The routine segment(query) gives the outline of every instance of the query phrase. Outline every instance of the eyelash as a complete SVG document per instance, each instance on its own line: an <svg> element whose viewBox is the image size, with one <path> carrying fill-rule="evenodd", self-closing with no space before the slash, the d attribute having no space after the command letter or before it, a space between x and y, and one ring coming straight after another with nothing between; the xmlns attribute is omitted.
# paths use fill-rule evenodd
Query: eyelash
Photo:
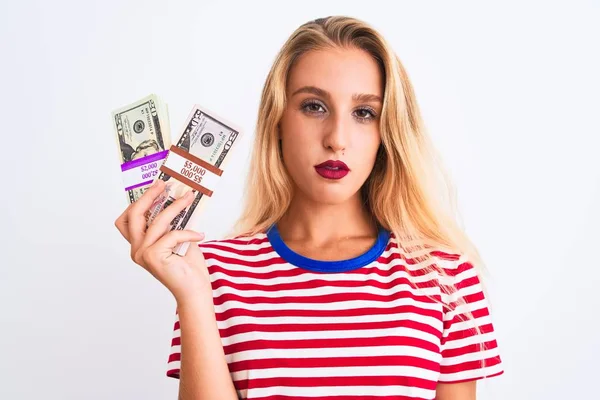
<svg viewBox="0 0 600 400"><path fill-rule="evenodd" d="M309 107L318 106L324 109L326 108L321 102L314 100L309 100L302 103L300 108L304 112L311 114L318 114L322 111L313 111L309 110ZM377 116L375 110L370 107L363 106L355 110L361 112L367 112L371 115L369 117L365 117L355 116L359 122L368 122L375 119Z"/></svg>

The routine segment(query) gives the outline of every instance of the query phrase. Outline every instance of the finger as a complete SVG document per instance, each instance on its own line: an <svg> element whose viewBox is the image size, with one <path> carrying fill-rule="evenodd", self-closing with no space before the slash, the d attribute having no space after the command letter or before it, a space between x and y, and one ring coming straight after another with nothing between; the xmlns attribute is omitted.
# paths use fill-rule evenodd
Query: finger
<svg viewBox="0 0 600 400"><path fill-rule="evenodd" d="M128 241L129 241L129 234L127 225L128 223L128 213L133 203L130 203L126 208L119 216L115 221L114 224L115 226L124 238Z"/></svg>
<svg viewBox="0 0 600 400"><path fill-rule="evenodd" d="M130 240L135 246L142 241L146 227L146 218L144 215L149 208L150 208L156 199L164 190L165 182L157 178L157 181L147 190L144 193L132 206L128 214L128 231Z"/></svg>
<svg viewBox="0 0 600 400"><path fill-rule="evenodd" d="M181 243L192 242L199 242L205 238L205 234L189 230L174 230L161 237L160 239L156 241L152 247L152 251L153 251L160 255L167 257L171 256L175 247Z"/></svg>
<svg viewBox="0 0 600 400"><path fill-rule="evenodd" d="M193 192L188 192L188 193L175 201L165 209L160 212L152 222L146 231L142 246L145 247L151 245L167 232L171 222L180 212L190 205L194 198Z"/></svg>

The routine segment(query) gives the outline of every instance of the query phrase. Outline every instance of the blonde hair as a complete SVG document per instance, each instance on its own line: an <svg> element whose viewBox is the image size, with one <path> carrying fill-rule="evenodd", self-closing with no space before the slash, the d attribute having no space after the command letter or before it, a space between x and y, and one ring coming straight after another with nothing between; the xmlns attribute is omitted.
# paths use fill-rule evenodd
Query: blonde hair
<svg viewBox="0 0 600 400"><path fill-rule="evenodd" d="M381 144L373 170L361 190L364 203L378 224L391 232L397 239L399 249L408 256L424 263L433 258L431 252L438 251L463 257L475 267L479 276L483 269L483 262L478 251L461 226L454 188L439 155L433 145L425 127L411 82L401 62L385 39L372 27L357 19L341 16L314 20L302 25L293 32L279 52L267 77L262 93L251 161L246 183L245 206L230 235L234 237L251 236L265 231L285 214L292 200L293 184L283 165L277 130L286 105L286 89L288 76L297 59L308 51L339 47L356 47L369 53L379 64L384 80L384 95L380 123ZM434 262L425 264L428 269L444 274L443 268ZM469 318L474 318L470 312L465 312ZM445 287L451 292L457 289ZM473 328L481 333L480 327Z"/></svg>
<svg viewBox="0 0 600 400"><path fill-rule="evenodd" d="M455 199L455 191L425 128L411 82L401 62L385 39L373 28L358 19L338 16L319 19L306 23L295 30L280 50L267 77L262 93L252 155L246 183L244 208L230 236L249 236L265 231L285 214L292 200L293 190L292 182L283 165L279 148L277 128L286 106L286 89L289 72L299 57L308 51L335 47L357 47L369 53L379 63L384 79L384 98L380 120L381 144L373 170L361 190L365 205L380 225L394 234L410 254L428 248L455 253L464 253L475 266L481 267L483 263L476 248L461 227Z"/></svg>

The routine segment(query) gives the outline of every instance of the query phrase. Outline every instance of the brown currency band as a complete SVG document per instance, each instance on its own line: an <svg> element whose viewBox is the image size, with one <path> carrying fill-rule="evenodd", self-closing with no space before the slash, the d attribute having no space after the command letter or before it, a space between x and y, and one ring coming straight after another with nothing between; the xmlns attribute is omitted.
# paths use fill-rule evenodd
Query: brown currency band
<svg viewBox="0 0 600 400"><path fill-rule="evenodd" d="M163 165L160 169L161 171L178 180L197 191L202 193L210 197L212 196L213 192L202 186L196 183L184 176Z"/></svg>
<svg viewBox="0 0 600 400"><path fill-rule="evenodd" d="M223 172L222 170L214 166L186 151L174 145L172 145L169 151L179 155L180 156L193 162L213 173L219 176L221 176Z"/></svg>
<svg viewBox="0 0 600 400"><path fill-rule="evenodd" d="M211 197L214 192L210 190L175 171L167 167L163 164L160 168L162 172L176 179L201 193L210 197ZM174 145L169 150L180 156L193 162L211 172L221 177L223 171L220 169L189 153Z"/></svg>

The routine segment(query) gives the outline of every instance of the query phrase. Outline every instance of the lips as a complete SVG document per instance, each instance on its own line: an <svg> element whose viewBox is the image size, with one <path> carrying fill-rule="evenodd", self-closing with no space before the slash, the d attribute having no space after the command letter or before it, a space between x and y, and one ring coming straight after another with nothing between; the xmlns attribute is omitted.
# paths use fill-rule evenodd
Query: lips
<svg viewBox="0 0 600 400"><path fill-rule="evenodd" d="M348 167L344 162L337 160L329 160L325 162L317 165L316 164L315 169L318 174L327 179L340 179L347 175L350 171Z"/></svg>
<svg viewBox="0 0 600 400"><path fill-rule="evenodd" d="M342 170L349 171L349 169L347 165L343 162L338 160L329 160L315 166L315 168L326 168L334 170Z"/></svg>

